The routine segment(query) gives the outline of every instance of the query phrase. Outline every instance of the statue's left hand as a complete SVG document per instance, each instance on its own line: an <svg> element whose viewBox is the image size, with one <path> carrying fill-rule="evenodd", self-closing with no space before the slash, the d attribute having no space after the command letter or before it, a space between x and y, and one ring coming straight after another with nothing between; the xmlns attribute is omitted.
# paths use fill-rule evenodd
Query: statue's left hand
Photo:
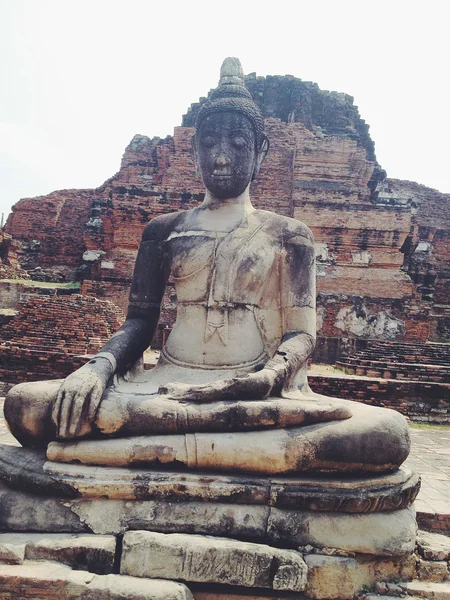
<svg viewBox="0 0 450 600"><path fill-rule="evenodd" d="M168 396L172 399L203 403L224 400L247 399L259 399L266 398L276 391L279 392L280 384L279 377L275 371L271 369L262 369L262 370L245 376L228 379L219 380L206 384L198 385L194 385L175 383L169 383L159 388L159 393Z"/></svg>

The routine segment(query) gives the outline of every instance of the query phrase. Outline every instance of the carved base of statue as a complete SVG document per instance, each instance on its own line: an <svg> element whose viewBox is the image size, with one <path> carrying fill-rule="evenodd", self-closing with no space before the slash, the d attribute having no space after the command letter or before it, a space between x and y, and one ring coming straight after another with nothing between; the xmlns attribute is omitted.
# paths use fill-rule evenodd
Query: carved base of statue
<svg viewBox="0 0 450 600"><path fill-rule="evenodd" d="M301 477L260 477L253 475L222 475L218 473L101 467L59 463L47 460L44 452L4 445L0 450L0 529L5 533L0 535L0 596L22 577L24 588L32 589L26 556L61 562L79 570L76 557L83 553L85 598L98 598L98 586L106 584L105 573L117 572L124 581L129 577L145 578L147 590L154 594L138 598L178 597L203 599L202 594L215 592L217 598L240 598L243 589L254 588L253 593L258 598L258 590L273 589L271 598L298 598L299 591L311 598L350 598L365 585L394 578L409 579L413 577L416 527L413 503L419 489L419 478L407 468L400 468L393 473L358 476L305 475ZM67 567L59 572L61 590L73 584L73 571ZM185 586L172 582L179 597L169 595L171 587L158 588L161 578L185 581ZM136 598L133 580L128 596L123 583L113 580L123 598ZM16 568L1 574L7 550L10 562L18 563ZM96 573L95 584L87 582L86 571ZM44 563L33 563L33 569L44 569ZM68 592L61 591L59 598L70 598ZM122 550L118 551L117 542L123 537Z"/></svg>

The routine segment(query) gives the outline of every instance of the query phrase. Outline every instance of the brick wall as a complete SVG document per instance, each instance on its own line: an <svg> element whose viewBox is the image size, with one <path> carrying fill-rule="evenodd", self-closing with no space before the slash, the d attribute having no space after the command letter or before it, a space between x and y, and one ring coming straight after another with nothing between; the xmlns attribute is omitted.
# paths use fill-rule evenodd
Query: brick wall
<svg viewBox="0 0 450 600"><path fill-rule="evenodd" d="M320 394L362 402L366 404L395 409L416 422L441 423L450 423L450 384L443 384L408 381L403 382L392 380L364 377L327 376L309 375L309 382L313 391Z"/></svg>
<svg viewBox="0 0 450 600"><path fill-rule="evenodd" d="M0 279L7 278L28 278L28 274L21 269L18 258L18 253L20 250L20 243L11 236L11 235L0 229Z"/></svg>
<svg viewBox="0 0 450 600"><path fill-rule="evenodd" d="M95 298L78 295L65 296L33 296L18 305L18 312L14 318L2 327L2 342L0 346L0 381L13 382L51 378L64 377L87 361L85 356L97 353L103 345L120 326L124 319L122 311L113 303Z"/></svg>

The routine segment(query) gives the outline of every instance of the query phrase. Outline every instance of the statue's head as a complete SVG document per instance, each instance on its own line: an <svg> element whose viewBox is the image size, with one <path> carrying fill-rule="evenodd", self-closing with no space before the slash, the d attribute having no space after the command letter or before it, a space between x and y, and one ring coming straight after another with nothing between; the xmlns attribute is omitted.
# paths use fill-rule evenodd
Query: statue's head
<svg viewBox="0 0 450 600"><path fill-rule="evenodd" d="M260 109L253 101L249 92L245 86L242 68L238 59L228 58L223 62L218 88L212 92L210 98L202 107L197 118L194 146L197 162L206 188L215 196L221 199L235 197L244 192L251 180L255 178L268 151L269 143L264 131L264 120Z"/></svg>

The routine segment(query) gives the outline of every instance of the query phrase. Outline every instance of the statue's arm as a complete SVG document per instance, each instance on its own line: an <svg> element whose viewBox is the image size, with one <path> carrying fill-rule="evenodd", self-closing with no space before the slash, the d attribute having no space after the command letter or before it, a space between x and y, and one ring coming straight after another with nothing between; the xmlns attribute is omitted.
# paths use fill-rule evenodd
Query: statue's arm
<svg viewBox="0 0 450 600"><path fill-rule="evenodd" d="M170 269L164 249L164 240L169 218L157 218L150 222L144 231L135 265L130 295L128 314L125 322L95 357L65 379L60 388L53 406L52 415L57 431L57 437L61 439L69 439L80 436L89 431L94 420L103 394L111 378L116 372L122 373L132 366L150 344L158 322L161 303Z"/></svg>
<svg viewBox="0 0 450 600"><path fill-rule="evenodd" d="M280 345L273 356L263 368L273 370L275 378L273 391L279 394L283 388L287 392L294 384L296 375L306 362L314 350L316 338L316 284L315 251L314 240L311 232L306 226L300 223L297 235L290 236L285 242L281 261L280 294L280 301L282 320L283 337Z"/></svg>
<svg viewBox="0 0 450 600"><path fill-rule="evenodd" d="M127 371L140 357L150 344L156 329L159 320L161 303L170 271L168 260L165 254L164 242L155 230L158 224L152 221L153 227L145 230L136 259L129 299L129 303L126 321L103 347L97 357L110 358L115 372L123 373Z"/></svg>

